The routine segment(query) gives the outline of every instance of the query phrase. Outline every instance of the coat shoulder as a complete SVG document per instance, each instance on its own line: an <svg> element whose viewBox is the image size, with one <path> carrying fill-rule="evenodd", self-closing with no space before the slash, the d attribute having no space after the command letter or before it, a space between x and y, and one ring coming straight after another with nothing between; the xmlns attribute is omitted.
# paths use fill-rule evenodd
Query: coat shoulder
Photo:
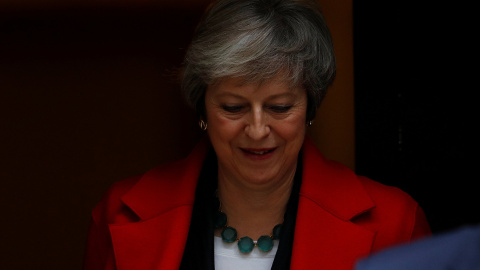
<svg viewBox="0 0 480 270"><path fill-rule="evenodd" d="M368 212L355 218L353 222L368 228L368 229L377 232L375 244L372 248L374 250L397 243L408 242L413 239L425 236L430 235L430 228L422 209L416 201L407 193L396 187L385 185L363 176L358 176L359 180L368 194L375 203L375 208Z"/></svg>
<svg viewBox="0 0 480 270"><path fill-rule="evenodd" d="M417 208L418 204L411 196L399 188L393 186L389 186L378 182L364 176L357 176L362 185L374 202L376 203L377 207L383 208L383 206L394 207L402 207L406 209L413 208Z"/></svg>
<svg viewBox="0 0 480 270"><path fill-rule="evenodd" d="M121 197L125 194L141 179L142 175L138 175L136 176L130 177L116 182L110 186L108 190L105 192L100 201L94 208L92 212L92 217L94 221L98 224L104 224L117 223L117 217L125 213L130 213L125 207L121 199ZM132 215L130 218L131 219L135 218Z"/></svg>
<svg viewBox="0 0 480 270"><path fill-rule="evenodd" d="M186 188L186 183L179 180L190 171L186 169L192 162L185 159L164 163L142 174L130 177L116 182L105 192L100 201L94 208L92 212L92 216L94 221L99 224L118 224L131 222L135 222L140 220L138 209L135 209L136 203L140 202L148 207L150 203L154 204L166 196L179 196L178 192Z"/></svg>

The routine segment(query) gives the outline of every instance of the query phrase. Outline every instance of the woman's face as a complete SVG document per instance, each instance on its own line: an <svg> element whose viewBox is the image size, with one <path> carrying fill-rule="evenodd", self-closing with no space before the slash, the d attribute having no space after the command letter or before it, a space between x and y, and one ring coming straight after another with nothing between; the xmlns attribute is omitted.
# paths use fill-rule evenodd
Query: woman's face
<svg viewBox="0 0 480 270"><path fill-rule="evenodd" d="M219 168L219 176L234 181L242 181L251 185L259 185L273 183L280 183L284 180L293 177L296 167L298 154L303 143L305 134L306 124L307 97L306 92L302 87L290 88L288 84L275 78L260 84L242 84L242 80L235 78L227 78L207 88L205 99L209 137L217 155Z"/></svg>

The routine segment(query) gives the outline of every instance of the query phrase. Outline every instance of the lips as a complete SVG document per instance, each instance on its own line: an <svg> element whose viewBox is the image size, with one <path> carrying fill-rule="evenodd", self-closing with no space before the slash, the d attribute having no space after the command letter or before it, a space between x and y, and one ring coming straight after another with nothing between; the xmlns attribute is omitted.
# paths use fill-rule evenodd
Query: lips
<svg viewBox="0 0 480 270"><path fill-rule="evenodd" d="M240 148L246 157L247 157L254 160L260 160L269 159L273 154L276 149L277 148Z"/></svg>
<svg viewBox="0 0 480 270"><path fill-rule="evenodd" d="M261 155L266 154L274 150L272 149L273 150L261 151L246 151L251 153L254 154Z"/></svg>
<svg viewBox="0 0 480 270"><path fill-rule="evenodd" d="M262 155L267 154L275 150L277 148L263 148L259 149L249 148L241 148L241 150L250 154Z"/></svg>

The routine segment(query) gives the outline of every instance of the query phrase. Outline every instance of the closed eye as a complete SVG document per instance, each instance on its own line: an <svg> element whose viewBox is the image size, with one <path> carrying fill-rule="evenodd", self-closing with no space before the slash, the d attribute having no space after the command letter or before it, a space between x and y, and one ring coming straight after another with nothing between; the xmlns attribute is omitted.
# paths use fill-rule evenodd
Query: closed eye
<svg viewBox="0 0 480 270"><path fill-rule="evenodd" d="M236 113L241 112L244 107L239 105L232 105L226 106L228 105L224 105L222 106L221 106L224 111L231 113Z"/></svg>
<svg viewBox="0 0 480 270"><path fill-rule="evenodd" d="M273 105L268 107L269 109L270 110L276 113L284 113L289 111L292 107L291 105Z"/></svg>

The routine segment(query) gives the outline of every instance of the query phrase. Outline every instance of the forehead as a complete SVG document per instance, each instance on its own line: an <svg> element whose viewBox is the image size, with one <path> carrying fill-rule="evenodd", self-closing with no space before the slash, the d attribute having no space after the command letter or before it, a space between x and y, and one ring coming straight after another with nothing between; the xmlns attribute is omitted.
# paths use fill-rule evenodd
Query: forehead
<svg viewBox="0 0 480 270"><path fill-rule="evenodd" d="M211 92L211 94L220 95L246 95L253 94L270 95L293 94L306 92L303 87L295 85L289 81L280 76L276 76L273 78L267 79L260 81L249 81L248 78L238 77L227 77L217 81L216 83L209 86L207 92Z"/></svg>

